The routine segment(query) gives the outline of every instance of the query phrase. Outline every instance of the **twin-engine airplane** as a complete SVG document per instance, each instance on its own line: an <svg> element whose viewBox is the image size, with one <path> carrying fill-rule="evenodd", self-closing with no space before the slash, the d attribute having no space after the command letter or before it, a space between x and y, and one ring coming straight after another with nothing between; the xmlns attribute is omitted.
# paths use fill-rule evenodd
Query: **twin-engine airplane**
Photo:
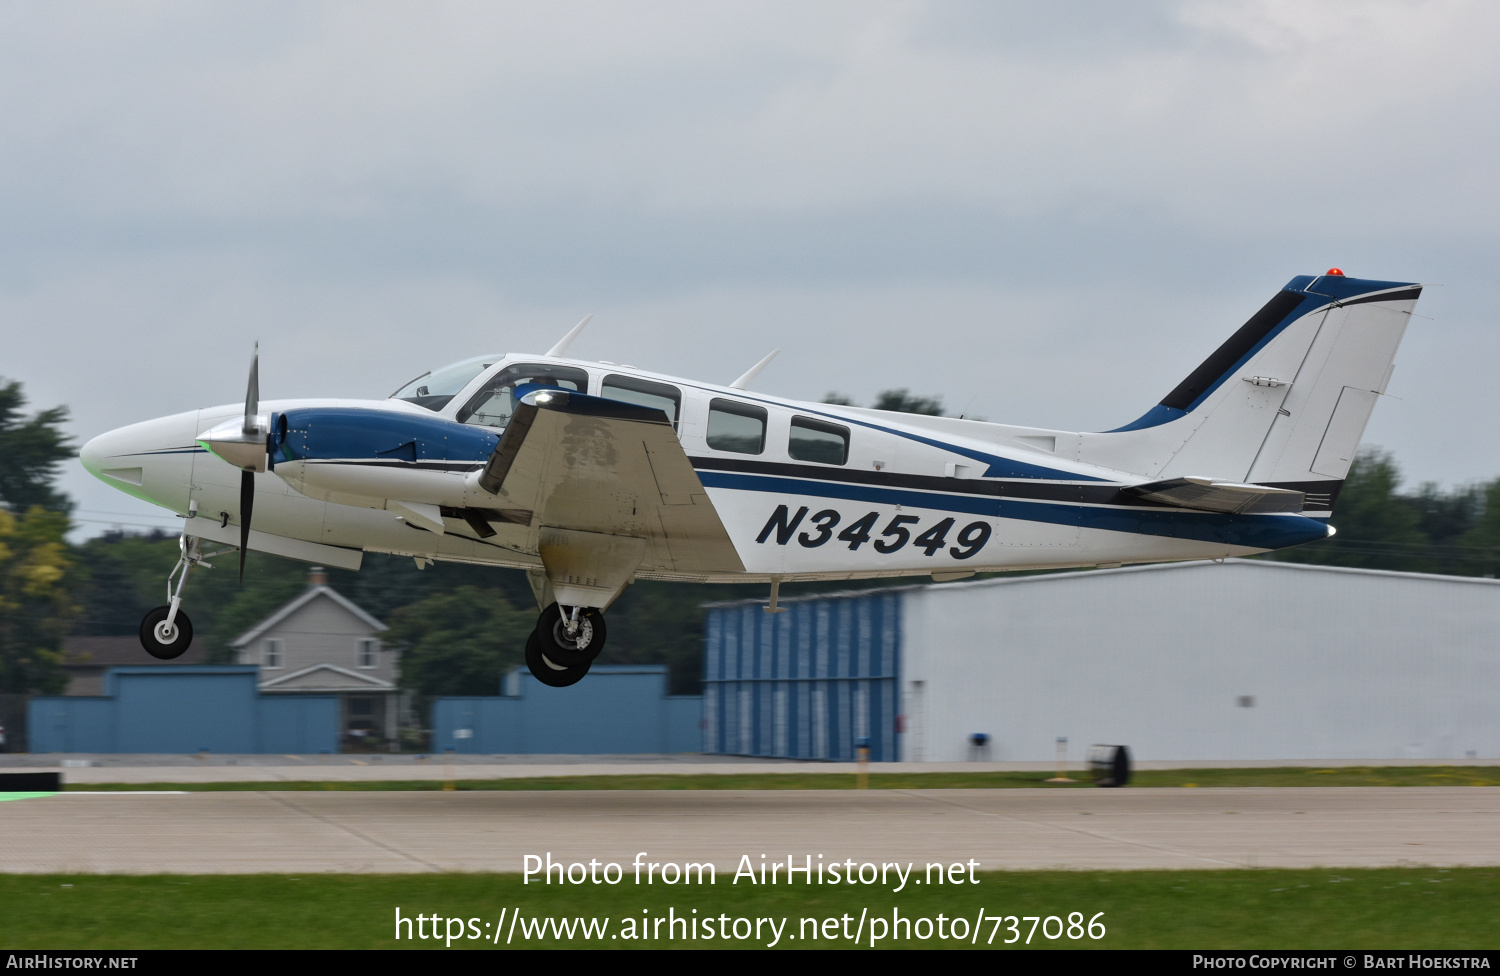
<svg viewBox="0 0 1500 976"><path fill-rule="evenodd" d="M1421 289L1418 284L1354 279L1334 271L1295 278L1162 400L1137 420L1110 432L1080 433L788 400L747 390L768 358L726 387L563 356L587 318L544 355L485 355L421 375L384 400L259 400L256 356L245 404L199 409L114 430L89 441L80 455L87 469L106 483L184 516L180 561L168 580L169 604L147 614L139 631L145 649L159 658L176 657L192 639L181 591L189 571L217 553L248 549L355 570L367 551L524 569L542 612L525 651L528 668L545 684L564 687L582 678L605 643L604 612L633 579L770 583L770 611L782 581L927 575L945 581L981 572L1230 557L1290 547L1332 535L1328 519Z"/></svg>

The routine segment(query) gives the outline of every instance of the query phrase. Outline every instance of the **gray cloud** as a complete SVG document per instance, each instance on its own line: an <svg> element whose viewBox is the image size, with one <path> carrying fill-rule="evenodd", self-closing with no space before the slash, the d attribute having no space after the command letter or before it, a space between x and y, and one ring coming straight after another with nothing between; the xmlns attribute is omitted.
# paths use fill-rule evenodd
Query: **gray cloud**
<svg viewBox="0 0 1500 976"><path fill-rule="evenodd" d="M1366 438L1392 448L1414 476L1450 482L1500 475L1500 438L1481 420L1500 406L1489 377L1495 361L1497 74L1490 48L1500 9L1483 3L1162 2L1155 3L489 4L10 4L0 13L0 372L23 380L37 405L71 404L77 435L240 395L250 341L263 340L268 395L384 394L415 371L483 349L542 348L587 311L599 315L578 352L704 378L729 379L776 344L789 350L762 378L763 388L798 397L906 386L1001 421L1098 428L1123 423L1155 400L1289 277L1338 264L1355 274L1446 283L1423 299L1392 386ZM65 484L91 511L139 510L75 470Z"/></svg>

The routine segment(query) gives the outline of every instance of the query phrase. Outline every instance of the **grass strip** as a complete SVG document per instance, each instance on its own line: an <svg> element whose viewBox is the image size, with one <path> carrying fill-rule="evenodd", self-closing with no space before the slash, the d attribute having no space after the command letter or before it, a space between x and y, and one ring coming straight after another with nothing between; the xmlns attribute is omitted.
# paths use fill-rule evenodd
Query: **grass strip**
<svg viewBox="0 0 1500 976"><path fill-rule="evenodd" d="M1500 766L1249 768L1141 771L1134 774L1128 788L1261 787L1356 787L1500 786ZM849 773L732 774L568 776L503 779L454 779L453 788L460 791L631 790L828 790L856 789L856 775ZM69 784L64 789L91 791L179 790L186 791L425 791L446 789L443 780L309 781ZM1066 785L1046 782L1052 772L948 772L891 774L872 772L868 777L871 789L907 789L1024 788L1070 789L1095 788L1087 778Z"/></svg>
<svg viewBox="0 0 1500 976"><path fill-rule="evenodd" d="M1489 948L1495 945L1493 907L1500 902L1500 868L1393 868L1348 870L1058 871L980 873L978 884L885 886L751 885L721 873L714 885L634 885L628 864L621 884L523 884L520 876L503 874L154 876L82 875L0 875L0 946L6 949L317 948L442 948L444 939L394 939L396 915L461 919L452 948L505 948L505 933L494 943L495 926L518 911L523 924L512 931L510 948L754 948L772 941L768 923L754 936L754 919L787 919L778 948L848 948L856 918L930 919L927 939L922 926L875 942L878 947L972 948L975 917L1007 917L989 944L996 923L985 921L976 942L980 948L1354 949ZM609 920L602 938L559 937L551 926L544 937L521 938L536 918ZM670 942L665 922L650 939L621 938L632 924L637 932L667 914L701 920L696 940L681 922ZM1103 938L1068 938L1065 928L1072 913L1085 924L1102 911ZM724 916L749 938L704 938L701 921L712 917L716 937ZM1011 946L1009 916L1016 916L1020 939ZM1056 917L1032 931L1027 916ZM936 937L938 915L945 917L948 938ZM963 919L964 939L953 938L954 918ZM1063 930L1060 938L1046 938L1042 926ZM860 945L869 946L871 928L867 923Z"/></svg>

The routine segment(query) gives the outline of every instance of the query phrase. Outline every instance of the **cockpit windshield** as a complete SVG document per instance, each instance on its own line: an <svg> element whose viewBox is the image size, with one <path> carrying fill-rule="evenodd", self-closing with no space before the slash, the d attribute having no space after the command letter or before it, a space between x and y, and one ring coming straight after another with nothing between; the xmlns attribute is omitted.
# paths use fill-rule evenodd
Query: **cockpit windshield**
<svg viewBox="0 0 1500 976"><path fill-rule="evenodd" d="M501 359L499 354L469 359L446 366L438 370L425 373L403 386L391 398L404 400L434 411L440 411L473 379L490 366Z"/></svg>
<svg viewBox="0 0 1500 976"><path fill-rule="evenodd" d="M500 370L488 379L466 405L457 411L455 418L460 423L488 426L501 429L507 427L516 407L515 389L528 385L546 386L586 393L590 375L583 369L557 365L516 363Z"/></svg>

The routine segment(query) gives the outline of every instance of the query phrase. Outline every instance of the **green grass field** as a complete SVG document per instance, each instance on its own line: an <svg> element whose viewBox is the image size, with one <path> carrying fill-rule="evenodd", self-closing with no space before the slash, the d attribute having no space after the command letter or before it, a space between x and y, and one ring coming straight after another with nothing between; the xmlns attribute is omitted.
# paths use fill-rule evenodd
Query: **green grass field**
<svg viewBox="0 0 1500 976"><path fill-rule="evenodd" d="M1500 786L1500 766L1425 766L1421 767L1255 768L1228 768L1135 772L1128 788L1191 788L1195 787ZM479 780L454 779L454 790L749 790L856 789L856 776L848 773L751 774L578 776ZM1095 788L1085 777L1070 785L1044 782L1054 774L1041 772L888 774L873 771L868 778L871 789L1043 788L1056 789ZM307 780L294 782L104 784L67 786L73 790L177 790L200 791L241 790L442 790L446 784L435 780L400 780L353 782ZM454 774L461 777L463 766L458 766Z"/></svg>
<svg viewBox="0 0 1500 976"><path fill-rule="evenodd" d="M1492 948L1497 942L1493 908L1500 903L1500 869L1403 868L1364 870L1242 870L1171 872L996 872L979 874L980 884L909 886L899 894L879 885L848 887L733 885L721 874L716 885L636 886L628 872L620 885L524 885L517 875L98 876L0 875L0 949L296 948L435 948L444 941L395 939L395 914L463 919L452 948L494 948L494 926L519 911L523 925L512 931L511 947L761 947L772 940L769 924L749 939L675 939L620 939L626 917L638 925L671 912L698 918L737 918L787 919L778 948L851 948L851 939L812 938L804 918L842 930L846 914L851 935L863 910L872 918L947 919L961 918L968 938L916 938L884 938L876 946L973 947L975 917L1007 917L990 948L1334 948L1339 949ZM520 938L522 928L538 917L610 919L603 939ZM1103 939L1068 938L1065 927L1072 912L1085 924L1102 911ZM1027 947L1028 916L1055 916L1059 921L1038 924ZM997 923L985 921L976 942L984 948ZM1019 942L1009 947L1009 915L1018 918ZM1042 924L1062 935L1051 940L1042 934ZM866 925L860 945L868 946L870 926Z"/></svg>

